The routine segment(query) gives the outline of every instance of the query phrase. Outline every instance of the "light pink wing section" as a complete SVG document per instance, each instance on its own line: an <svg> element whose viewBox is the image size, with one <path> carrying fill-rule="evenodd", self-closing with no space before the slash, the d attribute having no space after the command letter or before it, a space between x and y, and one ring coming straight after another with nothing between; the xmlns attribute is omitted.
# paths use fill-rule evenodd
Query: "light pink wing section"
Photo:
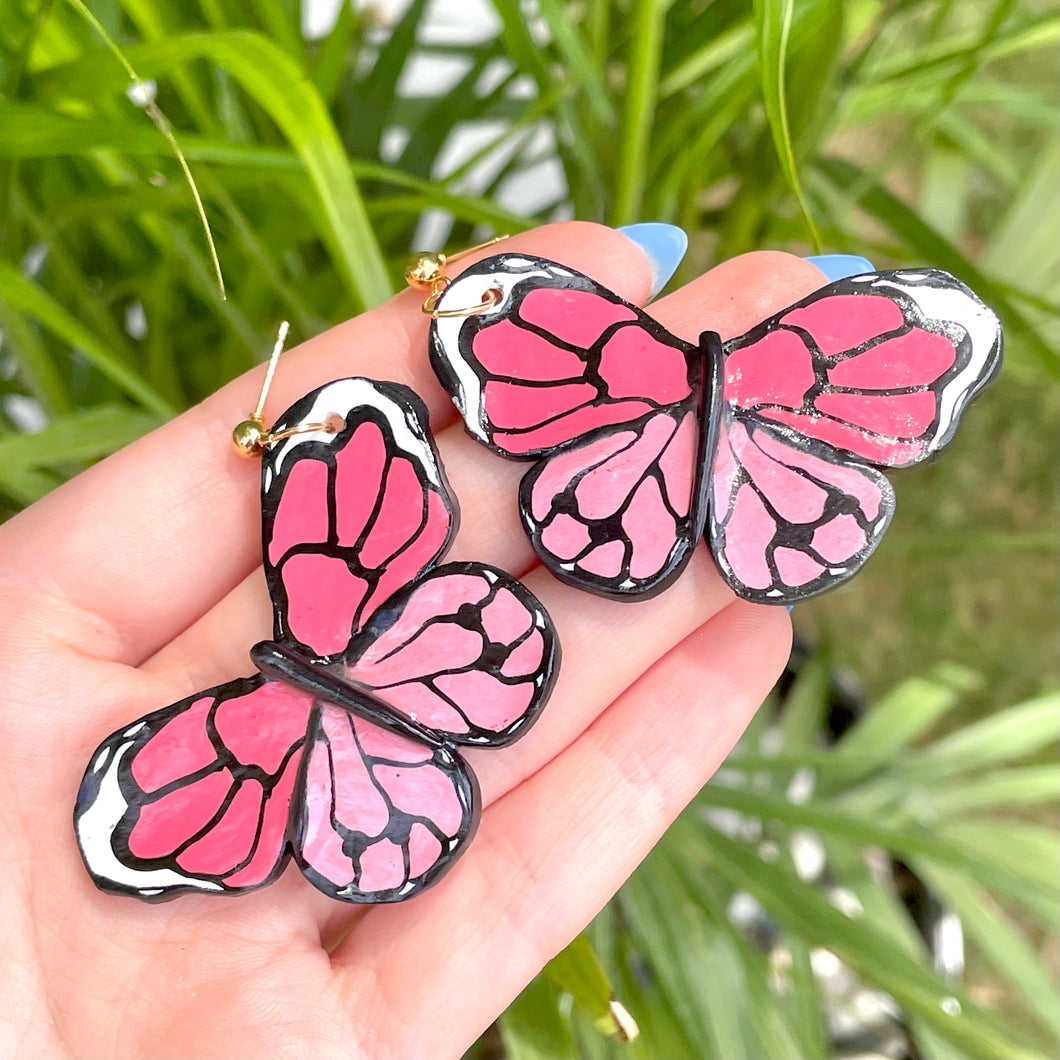
<svg viewBox="0 0 1060 1060"><path fill-rule="evenodd" d="M323 705L316 718L306 758L295 853L304 875L329 897L357 903L399 902L436 882L463 850L477 824L478 792L473 776L456 753L444 746L429 747L383 729L333 706Z"/></svg>
<svg viewBox="0 0 1060 1060"><path fill-rule="evenodd" d="M724 413L719 424L711 483L709 537L714 556L726 580L741 597L758 602L793 603L833 587L853 575L873 551L889 523L894 507L893 491L887 479L874 468L839 457L829 446L799 437L783 427L770 427L753 420L742 421Z"/></svg>
<svg viewBox="0 0 1060 1060"><path fill-rule="evenodd" d="M452 563L436 569L389 601L351 644L345 660L346 675L353 684L368 687L393 708L455 743L500 746L522 735L536 719L547 700L557 666L558 646L550 618L535 597L510 575L479 563Z"/></svg>
<svg viewBox="0 0 1060 1060"><path fill-rule="evenodd" d="M220 893L245 891L270 882L280 874L287 858L290 809L312 707L310 697L257 675L208 690L150 715L112 735L97 749L81 784L75 814L75 828L83 858L96 884L107 891L162 901L192 891Z"/></svg>
<svg viewBox="0 0 1060 1060"><path fill-rule="evenodd" d="M446 548L455 530L455 509L428 430L426 409L408 388L353 377L331 383L306 396L286 413L273 430L301 424L324 422L333 416L344 425L338 433L316 432L295 435L269 448L263 466L263 531L266 574L275 609L275 638L304 647L313 656L329 656L344 651L352 635L384 600L428 568Z"/></svg>
<svg viewBox="0 0 1060 1060"><path fill-rule="evenodd" d="M935 270L903 271L852 277L827 286L739 338L725 344L724 397L737 415L750 413L873 464L898 467L915 463L945 445L951 438L968 403L997 372L1001 357L1001 332L996 316L966 287L949 274Z"/></svg>
<svg viewBox="0 0 1060 1060"><path fill-rule="evenodd" d="M699 468L699 428L694 403L689 402L650 414L630 424L603 429L541 461L523 479L519 493L523 520L538 555L558 577L582 588L610 596L650 595L665 588L687 562L699 533L696 491Z"/></svg>
<svg viewBox="0 0 1060 1060"><path fill-rule="evenodd" d="M504 456L537 456L600 427L633 421L650 412L684 401L690 396L689 355L693 348L669 333L644 312L578 272L544 259L502 254L474 265L447 288L438 305L442 311L480 303L484 291L496 291L498 302L491 310L478 315L436 319L432 324L432 362L474 436Z"/></svg>

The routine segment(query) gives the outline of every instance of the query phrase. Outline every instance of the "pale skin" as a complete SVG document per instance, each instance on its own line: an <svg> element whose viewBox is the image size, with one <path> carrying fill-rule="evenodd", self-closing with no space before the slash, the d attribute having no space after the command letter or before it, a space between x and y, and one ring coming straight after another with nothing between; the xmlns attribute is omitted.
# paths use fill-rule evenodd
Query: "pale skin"
<svg viewBox="0 0 1060 1060"><path fill-rule="evenodd" d="M105 736L144 714L229 678L251 674L248 648L271 633L271 612L260 565L259 466L234 453L228 435L255 405L264 369L251 371L187 413L83 474L0 528L1 836L5 877L0 892L0 978L7 994L0 1015L0 1052L17 1057L458 1057L536 974L603 906L728 754L783 667L791 642L786 610L735 601L702 545L676 585L649 602L612 602L563 586L537 563L517 519L516 486L526 466L497 458L468 437L427 363L427 322L410 290L372 312L349 321L283 355L265 414L268 422L301 394L336 377L360 375L408 384L424 398L463 518L450 559L487 561L520 576L553 616L564 651L560 680L540 721L525 738L504 750L467 753L484 793L482 823L465 856L438 885L405 905L347 906L316 893L292 864L276 884L237 898L189 896L159 906L97 892L82 866L70 824L74 797L89 756ZM677 334L694 341L705 326L734 335L824 284L816 267L789 255L762 251L727 262L653 305L651 313ZM505 245L568 263L638 303L649 291L649 266L626 238L598 225L569 223L536 229Z"/></svg>

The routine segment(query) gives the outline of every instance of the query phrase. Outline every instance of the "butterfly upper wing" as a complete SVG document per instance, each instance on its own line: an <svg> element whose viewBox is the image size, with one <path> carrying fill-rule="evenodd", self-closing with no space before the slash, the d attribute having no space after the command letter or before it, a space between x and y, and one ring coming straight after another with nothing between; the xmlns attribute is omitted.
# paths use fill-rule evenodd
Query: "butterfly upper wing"
<svg viewBox="0 0 1060 1060"><path fill-rule="evenodd" d="M900 467L919 461L949 442L969 401L991 380L1000 368L1002 341L998 318L962 282L939 270L907 270L850 277L827 286L725 345L724 398L737 415L753 414L874 465Z"/></svg>
<svg viewBox="0 0 1060 1060"><path fill-rule="evenodd" d="M288 826L312 704L309 696L258 675L211 688L149 715L109 736L94 753L79 790L74 819L77 838L87 868L100 889L152 900L165 900L187 892L229 893L255 889L278 877L288 857Z"/></svg>
<svg viewBox="0 0 1060 1060"><path fill-rule="evenodd" d="M456 530L457 514L427 427L428 413L420 400L406 387L354 377L332 382L307 395L288 410L273 428L274 432L301 424L323 423L334 415L345 423L337 433L319 431L296 434L269 447L263 465L263 535L265 570L275 609L275 637L317 658L343 653L354 631L389 597L429 568L448 546Z"/></svg>
<svg viewBox="0 0 1060 1060"><path fill-rule="evenodd" d="M475 264L447 287L436 308L444 313L481 303L487 290L496 292L496 305L481 314L437 318L431 325L431 358L436 371L458 406L472 435L504 456L535 457L608 424L626 423L690 397L690 345L671 335L648 315L593 280L565 266L540 258L504 253Z"/></svg>
<svg viewBox="0 0 1060 1060"><path fill-rule="evenodd" d="M296 859L309 881L330 897L362 904L405 900L437 881L453 863L475 831L479 798L474 776L457 754L445 745L429 746L389 731L327 703L317 711L311 729L294 832Z"/></svg>
<svg viewBox="0 0 1060 1060"><path fill-rule="evenodd" d="M414 720L457 744L500 746L520 737L536 719L548 698L558 663L558 645L552 622L540 603L521 583L503 571L477 563L450 563L436 569L391 599L351 643L344 664L347 679L370 690Z"/></svg>

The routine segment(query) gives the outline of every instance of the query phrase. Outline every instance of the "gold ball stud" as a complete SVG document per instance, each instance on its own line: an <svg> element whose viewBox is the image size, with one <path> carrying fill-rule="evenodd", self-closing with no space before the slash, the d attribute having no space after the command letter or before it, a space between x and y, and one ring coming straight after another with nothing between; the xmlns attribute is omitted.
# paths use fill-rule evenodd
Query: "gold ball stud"
<svg viewBox="0 0 1060 1060"><path fill-rule="evenodd" d="M405 270L404 276L406 281L410 286L427 288L441 276L446 260L444 255L436 252L420 252L413 256Z"/></svg>
<svg viewBox="0 0 1060 1060"><path fill-rule="evenodd" d="M237 451L243 456L252 457L260 453L265 432L264 425L259 421L252 419L247 419L236 426L232 433L232 441Z"/></svg>

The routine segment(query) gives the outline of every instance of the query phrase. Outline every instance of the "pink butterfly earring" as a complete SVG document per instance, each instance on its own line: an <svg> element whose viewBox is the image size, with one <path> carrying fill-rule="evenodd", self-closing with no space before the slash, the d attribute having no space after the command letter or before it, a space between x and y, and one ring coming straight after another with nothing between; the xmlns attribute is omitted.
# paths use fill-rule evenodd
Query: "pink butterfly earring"
<svg viewBox="0 0 1060 1060"><path fill-rule="evenodd" d="M706 537L722 576L739 596L761 603L791 604L832 588L854 575L878 544L894 512L894 492L881 469L909 466L931 455L951 439L967 404L1000 370L1002 341L998 319L964 284L945 272L927 269L863 274L832 283L735 338L724 342L708 325L695 345L673 335L639 308L568 266L529 255L503 253L476 263L454 280L434 281L428 302L431 362L474 437L500 456L535 461L520 483L519 504L523 524L539 557L558 578L577 587L617 599L642 599L666 589L683 569L701 535Z"/></svg>
<svg viewBox="0 0 1060 1060"><path fill-rule="evenodd" d="M225 682L152 713L110 735L93 754L78 795L73 821L83 860L101 890L158 902L191 892L234 895L275 881L292 855L306 878L327 896L356 904L406 900L436 882L463 852L475 831L479 813L478 785L459 747L501 747L523 735L540 715L555 679L559 651L552 623L540 603L513 576L482 563L440 563L456 532L458 513L428 428L427 408L407 387L355 377L328 383L299 400L267 431L260 416L279 343L256 411L233 435L242 452L261 452L264 569L274 611L274 638L250 649L256 675Z"/></svg>

